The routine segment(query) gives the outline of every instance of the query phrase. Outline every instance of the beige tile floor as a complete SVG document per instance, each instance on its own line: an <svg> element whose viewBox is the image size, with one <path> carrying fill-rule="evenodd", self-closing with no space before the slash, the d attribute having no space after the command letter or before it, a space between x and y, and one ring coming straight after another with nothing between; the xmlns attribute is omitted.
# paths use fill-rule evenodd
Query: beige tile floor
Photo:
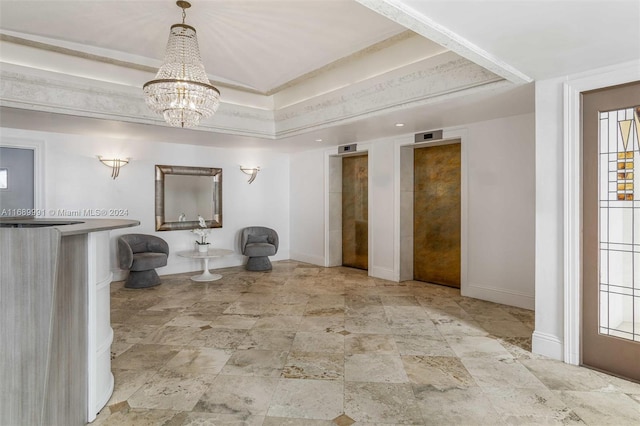
<svg viewBox="0 0 640 426"><path fill-rule="evenodd" d="M368 277L365 272L346 268L323 268L292 261L275 262L273 272L248 272L239 267L219 270L224 276L219 282L193 283L187 274L164 276L162 286L143 290L128 290L119 282L112 285L112 321L115 334L112 365L116 388L110 401L92 424L99 425L385 425L518 425L545 424L640 425L640 385L531 354L530 349L534 312L463 297L455 289L415 282L396 283Z"/></svg>

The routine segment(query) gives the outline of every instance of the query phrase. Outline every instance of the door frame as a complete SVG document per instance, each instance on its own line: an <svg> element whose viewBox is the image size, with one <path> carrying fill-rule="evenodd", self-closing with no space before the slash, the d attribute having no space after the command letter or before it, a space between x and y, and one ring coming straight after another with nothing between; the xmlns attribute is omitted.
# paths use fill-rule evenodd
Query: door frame
<svg viewBox="0 0 640 426"><path fill-rule="evenodd" d="M394 160L395 177L394 196L394 280L398 282L413 279L413 242L411 237L411 251L406 247L407 241L403 241L403 237L409 232L404 228L411 225L411 235L413 227L413 203L411 207L411 216L410 220L403 215L401 198L404 182L410 180L413 186L413 158L411 158L411 167L403 167L403 161L402 150L446 144L454 140L459 140L461 151L461 185L460 189L461 201L461 232L460 287L460 291L463 296L469 295L468 275L468 152L466 144L468 137L468 128L460 128L443 129L443 140L431 142L415 143L413 134L408 138L396 140ZM410 264L410 275L407 270ZM406 257L410 252L410 260Z"/></svg>
<svg viewBox="0 0 640 426"><path fill-rule="evenodd" d="M36 217L48 217L52 216L49 211L45 211L45 162L44 158L45 154L45 143L41 140L26 139L11 137L3 137L0 142L0 147L33 150L34 172L34 210L36 210Z"/></svg>
<svg viewBox="0 0 640 426"><path fill-rule="evenodd" d="M324 208L324 267L342 266L342 203L341 199L342 193L342 169L340 165L340 173L337 173L332 164L335 161L342 161L342 157L366 155L368 159L367 163L368 169L368 218L368 268L367 272L368 276L372 276L372 251L373 241L371 229L372 205L372 196L371 191L372 183L370 143L357 143L357 151L339 155L337 147L324 151ZM340 195L340 203L336 198ZM340 256L336 255L339 251Z"/></svg>
<svg viewBox="0 0 640 426"><path fill-rule="evenodd" d="M634 62L607 68L595 75L588 75L567 81L563 83L563 123L564 127L563 142L563 169L564 173L563 186L565 204L563 209L564 301L564 334L563 357L564 362L579 366L581 357L581 326L582 242L581 234L582 224L582 178L581 97L582 92L628 83L639 80L638 62Z"/></svg>
<svg viewBox="0 0 640 426"><path fill-rule="evenodd" d="M354 153L344 154L337 160L341 162L341 173L339 179L334 176L329 178L336 183L340 179L341 193L341 200L340 221L342 225L341 234L340 238L342 247L341 253L342 257L340 264L342 266L369 271L369 264L370 260L369 251L371 247L369 246L370 230L371 230L368 217L370 208L369 200L370 194L369 187L370 183L369 156L368 151L357 151ZM345 234L344 221L345 212L344 205L344 162L345 158L354 158L357 157L366 157L367 177L367 207L366 205L367 213L367 264L366 269L357 266L344 264L344 235ZM335 215L337 212L335 210L329 214Z"/></svg>

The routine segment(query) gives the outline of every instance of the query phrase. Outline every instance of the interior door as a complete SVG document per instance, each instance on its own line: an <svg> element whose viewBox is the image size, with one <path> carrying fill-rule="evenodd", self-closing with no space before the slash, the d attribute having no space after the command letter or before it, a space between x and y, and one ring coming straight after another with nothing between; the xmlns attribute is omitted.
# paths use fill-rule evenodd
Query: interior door
<svg viewBox="0 0 640 426"><path fill-rule="evenodd" d="M28 149L9 147L0 147L0 203L2 216L32 216L35 204L34 159L35 154L33 149Z"/></svg>
<svg viewBox="0 0 640 426"><path fill-rule="evenodd" d="M367 270L368 266L368 155L359 155L355 156L343 157L342 162L342 265Z"/></svg>
<svg viewBox="0 0 640 426"><path fill-rule="evenodd" d="M435 283L460 288L461 236L461 147L459 142L432 147L418 148L414 150L414 280Z"/></svg>
<svg viewBox="0 0 640 426"><path fill-rule="evenodd" d="M640 82L584 93L582 98L583 180L583 255L582 346L581 356L583 365L635 380L640 380L640 193L640 180L634 166L640 165L639 142L638 136L640 125Z"/></svg>

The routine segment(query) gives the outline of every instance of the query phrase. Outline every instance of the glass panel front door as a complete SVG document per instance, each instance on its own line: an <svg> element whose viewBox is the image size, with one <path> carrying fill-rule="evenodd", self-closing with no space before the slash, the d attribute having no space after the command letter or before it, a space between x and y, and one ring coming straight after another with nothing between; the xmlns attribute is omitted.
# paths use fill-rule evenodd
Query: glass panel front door
<svg viewBox="0 0 640 426"><path fill-rule="evenodd" d="M583 232L582 247L582 294L581 361L583 365L635 380L640 381L640 294L640 179L640 150L638 134L640 127L640 82L582 93L582 203Z"/></svg>
<svg viewBox="0 0 640 426"><path fill-rule="evenodd" d="M599 112L600 182L599 188L600 212L600 247L599 266L600 272L599 295L599 330L601 334L632 340L640 341L640 197L636 193L636 188L640 188L640 179L635 171L636 165L640 165L638 137L640 106L609 111Z"/></svg>

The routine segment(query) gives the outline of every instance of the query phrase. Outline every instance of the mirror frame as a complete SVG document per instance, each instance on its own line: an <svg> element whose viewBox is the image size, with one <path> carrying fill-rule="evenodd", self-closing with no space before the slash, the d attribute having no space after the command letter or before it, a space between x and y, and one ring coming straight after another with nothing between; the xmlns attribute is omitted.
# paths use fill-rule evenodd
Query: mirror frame
<svg viewBox="0 0 640 426"><path fill-rule="evenodd" d="M222 228L222 168L191 167L183 166L155 165L155 215L156 231L187 230L199 228L199 221L171 222L167 222L165 216L165 175L173 175L212 176L214 185L212 196L214 209L213 214L213 219L205 218L206 223L208 228Z"/></svg>

